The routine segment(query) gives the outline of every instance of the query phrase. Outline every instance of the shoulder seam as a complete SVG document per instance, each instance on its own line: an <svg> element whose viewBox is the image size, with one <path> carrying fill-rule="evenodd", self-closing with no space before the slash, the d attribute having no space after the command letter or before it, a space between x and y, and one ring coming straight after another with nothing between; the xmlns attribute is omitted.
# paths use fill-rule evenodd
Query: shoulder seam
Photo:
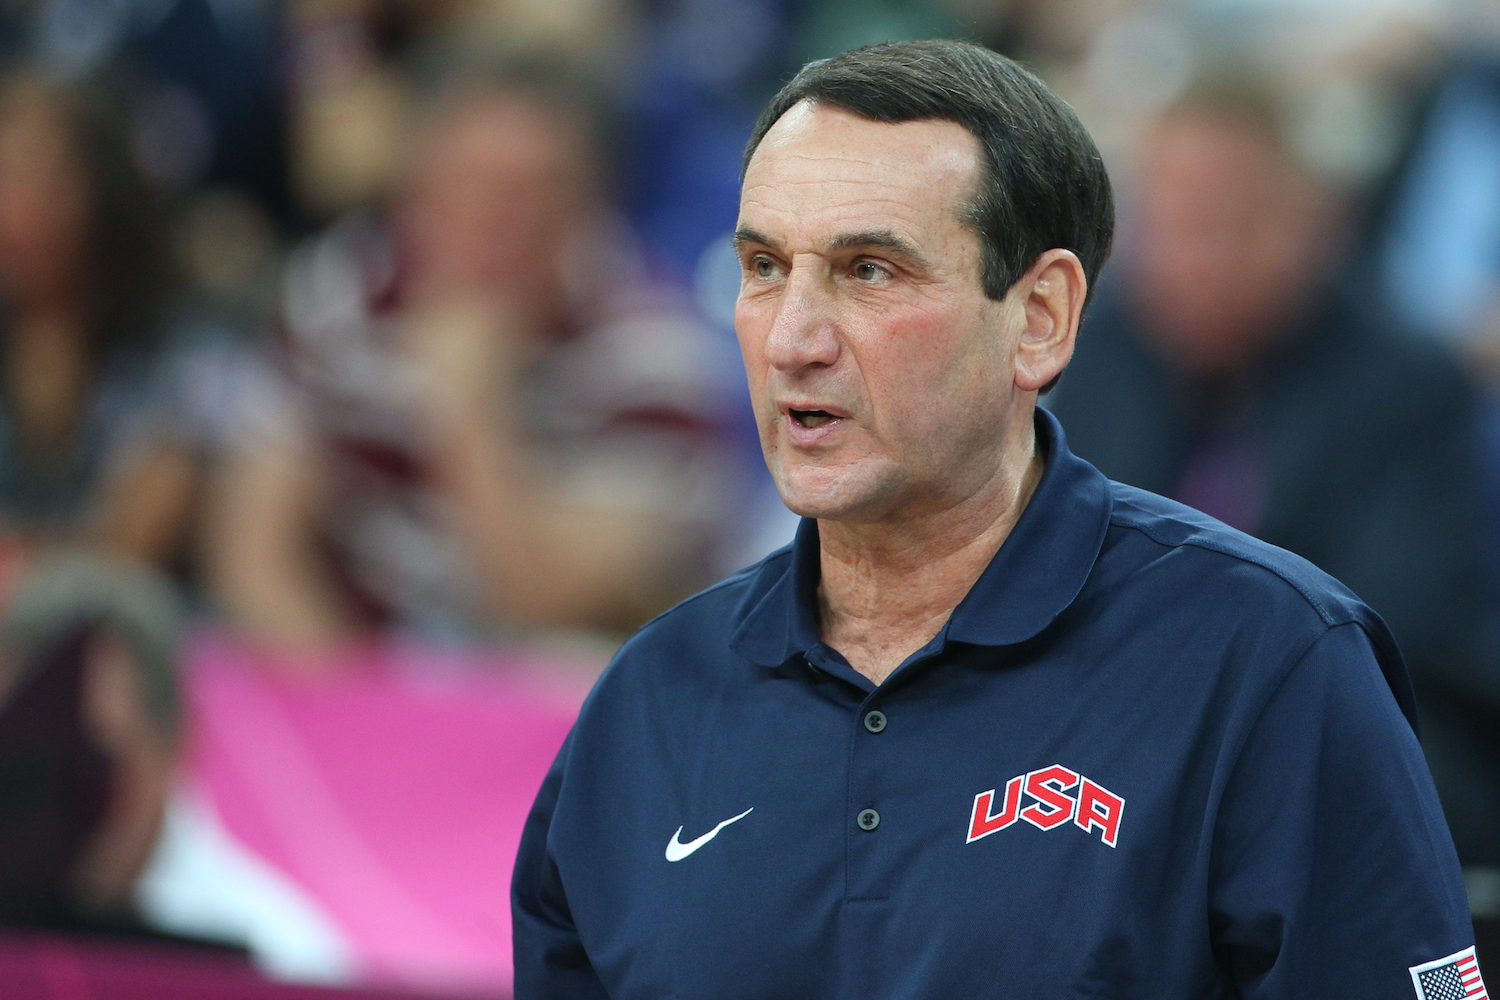
<svg viewBox="0 0 1500 1000"><path fill-rule="evenodd" d="M1171 541L1158 536L1146 525L1134 523L1122 523L1112 515L1110 521L1120 527L1140 532L1157 544L1169 547L1192 546L1256 566L1266 571L1297 591L1313 609L1328 628L1358 622L1354 617L1339 618L1306 587L1266 561L1254 557L1253 553L1233 551L1200 537L1187 538L1181 541ZM1141 513L1150 513L1128 501L1115 497L1115 507L1124 506ZM1185 522L1177 521L1189 528L1195 527Z"/></svg>

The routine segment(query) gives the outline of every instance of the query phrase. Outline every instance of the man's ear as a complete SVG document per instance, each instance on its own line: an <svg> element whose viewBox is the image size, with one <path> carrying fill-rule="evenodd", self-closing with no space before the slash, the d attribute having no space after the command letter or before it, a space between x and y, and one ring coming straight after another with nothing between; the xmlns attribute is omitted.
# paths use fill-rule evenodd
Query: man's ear
<svg viewBox="0 0 1500 1000"><path fill-rule="evenodd" d="M1081 263L1073 251L1052 248L1039 256L1030 270L1012 287L1011 294L1019 297L1024 310L1025 322L1015 354L1015 385L1024 391L1038 391L1062 372L1071 357L1087 291L1087 280Z"/></svg>

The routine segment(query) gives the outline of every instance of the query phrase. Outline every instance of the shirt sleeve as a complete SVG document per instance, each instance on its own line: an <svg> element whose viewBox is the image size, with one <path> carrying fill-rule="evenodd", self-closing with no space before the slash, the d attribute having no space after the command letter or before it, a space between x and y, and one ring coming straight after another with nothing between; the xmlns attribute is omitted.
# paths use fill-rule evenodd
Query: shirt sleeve
<svg viewBox="0 0 1500 1000"><path fill-rule="evenodd" d="M571 915L558 868L547 844L569 747L565 744L542 786L525 825L512 878L514 1000L607 1000L608 994L591 965Z"/></svg>
<svg viewBox="0 0 1500 1000"><path fill-rule="evenodd" d="M1416 737L1392 696L1366 634L1357 623L1330 628L1300 657L1249 728L1225 786L1215 822L1210 877L1210 924L1216 957L1247 999L1278 1000L1310 997L1411 1000L1415 991L1410 969L1454 954L1474 943L1458 861Z"/></svg>

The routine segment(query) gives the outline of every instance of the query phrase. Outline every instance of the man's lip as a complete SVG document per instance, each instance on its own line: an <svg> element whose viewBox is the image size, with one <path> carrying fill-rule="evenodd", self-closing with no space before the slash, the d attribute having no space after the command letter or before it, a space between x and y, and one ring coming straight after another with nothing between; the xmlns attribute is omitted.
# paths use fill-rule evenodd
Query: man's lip
<svg viewBox="0 0 1500 1000"><path fill-rule="evenodd" d="M850 416L849 412L840 408L814 402L799 402L793 403L781 403L780 410L786 416L791 419L794 412L823 412L835 419L846 418Z"/></svg>
<svg viewBox="0 0 1500 1000"><path fill-rule="evenodd" d="M838 437L842 429L848 425L849 411L839 408L820 405L815 402L798 400L796 405L785 403L781 405L783 432L786 442L795 448L815 448L829 444ZM798 418L798 413L820 413L821 419L810 426L802 423Z"/></svg>

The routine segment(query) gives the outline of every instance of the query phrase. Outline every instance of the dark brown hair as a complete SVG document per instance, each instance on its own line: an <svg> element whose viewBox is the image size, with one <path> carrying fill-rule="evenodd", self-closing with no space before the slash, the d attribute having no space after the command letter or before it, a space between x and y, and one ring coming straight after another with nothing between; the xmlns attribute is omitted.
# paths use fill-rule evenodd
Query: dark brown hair
<svg viewBox="0 0 1500 1000"><path fill-rule="evenodd" d="M1014 61L978 45L962 41L939 39L876 44L807 64L767 105L756 123L745 152L742 173L768 130L792 107L805 99L826 104L878 122L895 123L919 120L955 121L976 137L983 151L984 165L979 187L963 214L980 236L982 248L982 285L987 296L1000 300L1043 252L1057 247L1073 251L1082 262L1090 295L1111 247L1114 223L1112 188L1097 147L1069 106L1036 77Z"/></svg>

